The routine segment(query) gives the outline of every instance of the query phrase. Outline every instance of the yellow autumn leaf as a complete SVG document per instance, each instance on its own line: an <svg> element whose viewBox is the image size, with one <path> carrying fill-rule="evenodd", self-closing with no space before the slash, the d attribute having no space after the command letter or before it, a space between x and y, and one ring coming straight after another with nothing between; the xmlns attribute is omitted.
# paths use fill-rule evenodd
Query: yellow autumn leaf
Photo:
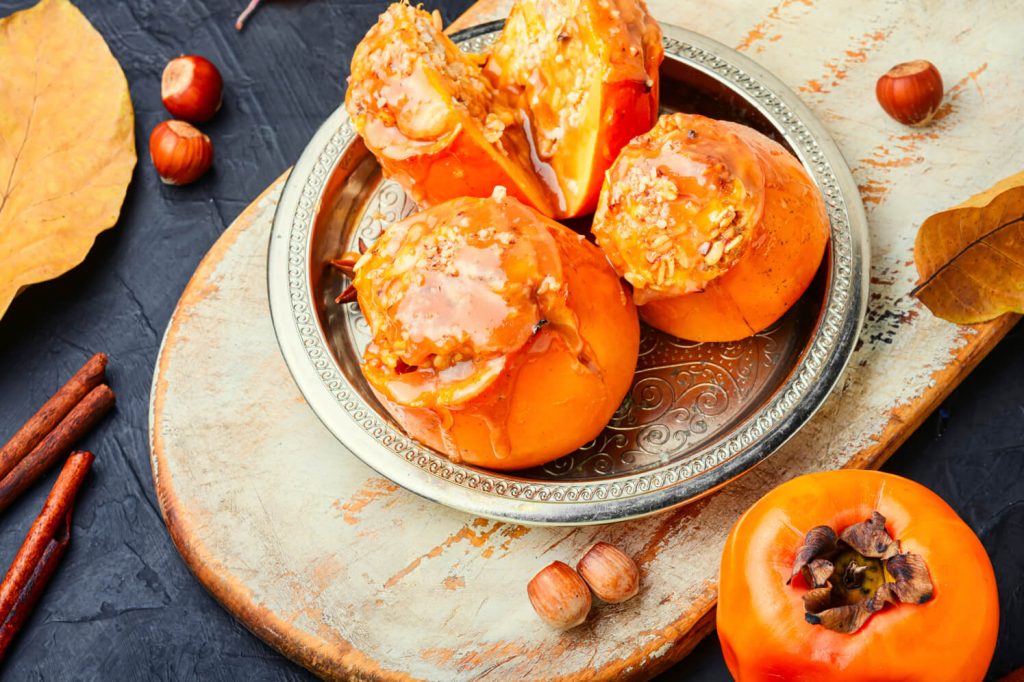
<svg viewBox="0 0 1024 682"><path fill-rule="evenodd" d="M914 256L920 279L913 293L938 317L961 324L970 324L987 321L1007 312L1024 312L1024 171L1009 177L958 205L928 217L921 226L915 242Z"/></svg>
<svg viewBox="0 0 1024 682"><path fill-rule="evenodd" d="M77 8L65 0L42 0L38 5L0 20L0 317L5 313L14 297L24 286L56 277L82 262L99 233L116 223L135 164L134 119L126 78L104 40Z"/></svg>

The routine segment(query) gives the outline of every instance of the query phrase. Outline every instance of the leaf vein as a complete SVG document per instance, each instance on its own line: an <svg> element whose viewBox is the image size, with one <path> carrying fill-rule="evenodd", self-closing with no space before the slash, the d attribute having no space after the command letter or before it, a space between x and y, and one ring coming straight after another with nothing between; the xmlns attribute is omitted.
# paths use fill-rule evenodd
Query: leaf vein
<svg viewBox="0 0 1024 682"><path fill-rule="evenodd" d="M946 270L954 265L961 256L979 244L985 243L985 240L1006 228L1018 223L1024 223L1024 216L1020 216L998 226L971 241L955 254L912 290L911 295L917 297L921 291L927 287L940 275Z"/></svg>
<svg viewBox="0 0 1024 682"><path fill-rule="evenodd" d="M1024 269L1024 264L1012 256L1001 249L993 245L986 241L982 241L981 245L988 248L1020 268Z"/></svg>

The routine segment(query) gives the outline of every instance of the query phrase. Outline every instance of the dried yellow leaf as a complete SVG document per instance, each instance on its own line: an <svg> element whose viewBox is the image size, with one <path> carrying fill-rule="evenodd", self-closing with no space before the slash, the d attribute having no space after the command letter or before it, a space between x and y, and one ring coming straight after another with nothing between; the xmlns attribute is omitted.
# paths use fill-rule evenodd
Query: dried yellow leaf
<svg viewBox="0 0 1024 682"><path fill-rule="evenodd" d="M0 268L0 317L23 287L60 275L83 261L99 233L115 224L135 165L134 118L125 75L101 36L78 9L65 0L43 0L38 5L0 20Z"/></svg>
<svg viewBox="0 0 1024 682"><path fill-rule="evenodd" d="M969 324L987 321L1007 312L1024 312L1024 171L1002 180L991 188L954 207L931 216L921 225L915 244L914 256L920 279L913 294L937 316L956 323Z"/></svg>

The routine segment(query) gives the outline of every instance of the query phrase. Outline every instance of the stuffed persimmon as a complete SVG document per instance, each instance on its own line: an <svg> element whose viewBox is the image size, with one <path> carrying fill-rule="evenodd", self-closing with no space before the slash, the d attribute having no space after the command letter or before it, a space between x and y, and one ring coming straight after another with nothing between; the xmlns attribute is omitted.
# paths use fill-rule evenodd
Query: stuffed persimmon
<svg viewBox="0 0 1024 682"><path fill-rule="evenodd" d="M459 196L487 197L497 185L548 216L563 218L590 212L594 207L604 173L626 141L652 127L658 108L658 69L663 57L660 27L649 15L642 0L520 0L515 5L491 55L465 55L441 30L440 17L404 3L391 5L355 49L345 104L354 126L387 175L396 180L420 206L431 206Z"/></svg>
<svg viewBox="0 0 1024 682"><path fill-rule="evenodd" d="M658 117L659 66L664 57L661 29L648 12L644 0L517 0L489 56L485 71L498 88L512 97L517 109L529 112L532 140L540 163L555 187L556 217L572 217L593 212L606 171L626 143L650 129Z"/></svg>
<svg viewBox="0 0 1024 682"><path fill-rule="evenodd" d="M462 52L442 31L440 16L405 3L395 3L385 11L355 49L345 104L354 126L387 175L400 184L420 206L429 206L460 196L489 196L495 186L505 186L509 193L545 213L551 215L550 191L532 169L530 143L516 112L498 95L474 58Z"/></svg>
<svg viewBox="0 0 1024 682"><path fill-rule="evenodd" d="M499 191L491 198L460 198L436 206L391 225L355 265L353 287L373 337L363 356L362 372L382 403L409 435L456 461L497 469L518 469L542 464L574 450L600 433L629 389L638 355L639 324L635 307L602 252L578 235Z"/></svg>
<svg viewBox="0 0 1024 682"><path fill-rule="evenodd" d="M732 341L755 334L778 320L803 294L819 268L831 232L822 195L797 159L779 144L750 128L739 124L679 113L662 117L654 128L625 147L609 172L592 226L597 241L621 275L630 283L642 318L652 326L682 338L698 341Z"/></svg>

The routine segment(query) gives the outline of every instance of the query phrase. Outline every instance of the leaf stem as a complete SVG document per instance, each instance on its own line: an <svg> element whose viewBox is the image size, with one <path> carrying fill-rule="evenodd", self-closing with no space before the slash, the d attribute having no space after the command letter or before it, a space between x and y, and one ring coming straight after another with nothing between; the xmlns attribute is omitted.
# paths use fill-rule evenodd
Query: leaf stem
<svg viewBox="0 0 1024 682"><path fill-rule="evenodd" d="M244 28L244 24L252 13L257 9L261 2L261 0L250 0L249 3L236 20L235 26L236 30L240 31Z"/></svg>

